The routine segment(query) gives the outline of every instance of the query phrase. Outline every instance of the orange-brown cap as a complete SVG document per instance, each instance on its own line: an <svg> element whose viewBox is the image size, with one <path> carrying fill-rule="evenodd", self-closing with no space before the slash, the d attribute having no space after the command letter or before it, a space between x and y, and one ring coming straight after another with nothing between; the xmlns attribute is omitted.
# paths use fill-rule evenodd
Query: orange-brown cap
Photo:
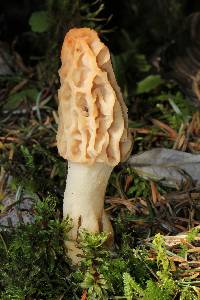
<svg viewBox="0 0 200 300"><path fill-rule="evenodd" d="M116 81L113 71L111 63L109 50L100 40L96 32L88 28L74 28L67 33L62 47L61 56L62 65L59 71L61 86L58 92L59 102L59 123L57 137L57 145L60 155L64 158L75 162L86 163L103 162L113 166L126 159L130 152L132 144L132 140L128 130L128 124L127 109Z"/></svg>

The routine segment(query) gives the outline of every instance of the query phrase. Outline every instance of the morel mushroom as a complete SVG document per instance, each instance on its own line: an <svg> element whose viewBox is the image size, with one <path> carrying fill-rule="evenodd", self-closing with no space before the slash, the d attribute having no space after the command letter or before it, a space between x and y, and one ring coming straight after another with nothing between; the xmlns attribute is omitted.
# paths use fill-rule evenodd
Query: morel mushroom
<svg viewBox="0 0 200 300"><path fill-rule="evenodd" d="M69 216L73 222L73 227L69 233L69 241L65 241L68 249L68 254L74 263L78 262L78 255L77 241L79 230L83 228L93 233L103 231L109 234L109 240L113 240L113 230L109 219L104 209L104 198L107 185L109 178L114 166L128 157L131 149L132 142L131 137L128 131L128 125L127 110L113 72L108 48L100 41L96 32L88 28L74 28L69 31L66 36L62 47L61 56L62 65L59 71L61 86L58 92L59 104L58 112L59 114L59 123L57 137L57 145L59 153L63 158L68 160L68 174L64 196L63 217Z"/></svg>

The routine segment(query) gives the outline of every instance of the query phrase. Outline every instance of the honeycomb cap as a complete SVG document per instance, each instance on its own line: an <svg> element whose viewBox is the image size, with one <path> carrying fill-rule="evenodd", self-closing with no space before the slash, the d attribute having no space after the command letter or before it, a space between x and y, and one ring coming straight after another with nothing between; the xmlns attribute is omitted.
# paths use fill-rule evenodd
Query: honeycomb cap
<svg viewBox="0 0 200 300"><path fill-rule="evenodd" d="M57 145L59 153L63 158L74 162L94 164L94 162L102 162L115 167L119 162L127 159L131 150L132 144L131 136L128 130L128 123L127 108L124 102L112 68L109 50L100 40L97 34L94 30L87 28L73 28L66 34L62 48L61 55L62 64L59 71L61 86L58 92L59 104L58 112L59 116L59 122L57 136Z"/></svg>

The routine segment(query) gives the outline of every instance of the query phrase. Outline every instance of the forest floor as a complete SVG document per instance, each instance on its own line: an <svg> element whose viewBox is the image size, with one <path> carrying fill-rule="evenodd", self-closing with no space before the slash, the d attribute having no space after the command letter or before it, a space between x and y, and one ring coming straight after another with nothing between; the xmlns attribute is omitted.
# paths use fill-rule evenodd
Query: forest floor
<svg viewBox="0 0 200 300"><path fill-rule="evenodd" d="M67 164L57 153L56 136L58 120L57 106L58 102L57 91L59 84L57 73L57 64L48 66L52 53L47 53L46 56L32 58L32 65L27 62L27 58L15 50L14 46L2 42L0 51L0 171L0 300L46 299L50 300L73 299L166 299L200 299L200 188L198 180L198 165L200 161L192 156L190 168L194 170L194 180L192 171L188 174L187 169L181 168L180 162L184 162L184 154L188 153L196 155L200 153L200 113L186 97L176 82L164 79L162 75L154 70L144 55L129 51L112 55L113 66L129 110L129 126L134 141L131 157L155 149L176 150L180 152L167 152L167 157L161 151L157 159L149 153L148 175L143 168L134 167L134 163L123 163L116 167L112 173L106 193L105 206L112 222L115 234L115 247L111 251L104 246L106 238L105 234L90 234L84 231L80 235L80 244L83 250L83 260L80 266L74 267L66 255L63 244L70 226L70 220L62 221L62 204L66 178ZM132 87L126 81L125 72L135 63L138 74ZM173 159L173 180L166 175L169 167L167 163ZM177 162L172 155L178 155ZM155 169L157 163L161 169Z"/></svg>

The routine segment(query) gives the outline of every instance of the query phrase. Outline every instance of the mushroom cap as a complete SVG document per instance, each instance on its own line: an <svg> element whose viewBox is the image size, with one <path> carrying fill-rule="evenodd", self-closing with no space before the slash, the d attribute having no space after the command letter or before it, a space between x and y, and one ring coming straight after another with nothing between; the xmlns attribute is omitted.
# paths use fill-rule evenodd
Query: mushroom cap
<svg viewBox="0 0 200 300"><path fill-rule="evenodd" d="M128 130L128 123L127 108L124 102L112 68L109 50L100 40L97 34L94 30L87 28L73 28L66 34L61 53L61 58L62 64L59 71L61 86L58 92L59 104L58 112L59 114L59 122L57 136L57 145L59 153L63 158L75 162L92 164L96 162L102 162L114 166L128 157L131 150L132 144L131 136Z"/></svg>

